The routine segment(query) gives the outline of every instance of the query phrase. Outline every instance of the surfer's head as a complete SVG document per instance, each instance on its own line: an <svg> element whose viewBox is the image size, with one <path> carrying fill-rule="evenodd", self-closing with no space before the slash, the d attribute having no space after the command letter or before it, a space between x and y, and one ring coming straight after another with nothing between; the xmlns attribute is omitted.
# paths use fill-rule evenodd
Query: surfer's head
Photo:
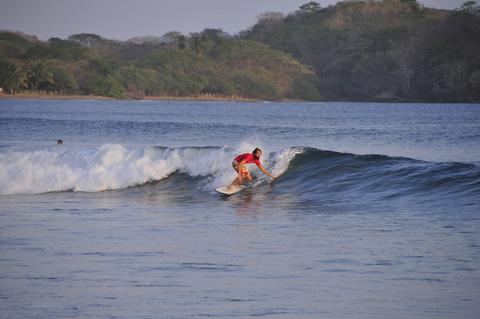
<svg viewBox="0 0 480 319"><path fill-rule="evenodd" d="M260 159L262 153L261 149L257 148L255 148L252 153L256 159Z"/></svg>

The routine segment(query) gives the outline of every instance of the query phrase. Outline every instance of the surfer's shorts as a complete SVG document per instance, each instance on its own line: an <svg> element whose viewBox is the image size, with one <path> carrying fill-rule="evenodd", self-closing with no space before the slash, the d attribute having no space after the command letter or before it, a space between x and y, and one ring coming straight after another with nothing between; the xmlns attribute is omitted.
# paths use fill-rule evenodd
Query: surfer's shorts
<svg viewBox="0 0 480 319"><path fill-rule="evenodd" d="M242 172L239 172L238 170L239 164L238 162L234 160L232 163L232 166L234 170L238 173L242 175L248 175L249 173L248 169L244 167L243 168Z"/></svg>

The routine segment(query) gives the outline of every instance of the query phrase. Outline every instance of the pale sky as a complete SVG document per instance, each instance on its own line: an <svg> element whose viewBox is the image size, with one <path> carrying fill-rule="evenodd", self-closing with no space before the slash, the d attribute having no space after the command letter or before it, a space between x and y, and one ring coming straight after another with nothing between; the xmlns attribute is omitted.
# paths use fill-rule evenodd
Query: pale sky
<svg viewBox="0 0 480 319"><path fill-rule="evenodd" d="M0 0L0 30L12 30L37 35L42 41L52 37L66 38L70 35L77 33L94 33L110 39L124 40L136 36L159 36L169 31L179 31L186 34L201 31L206 28L220 28L229 33L233 34L246 29L255 23L259 14L269 11L277 11L285 13L294 11L302 4L311 0ZM467 0L420 0L426 6L431 7L451 9L458 7ZM323 7L339 2L334 0L316 0Z"/></svg>

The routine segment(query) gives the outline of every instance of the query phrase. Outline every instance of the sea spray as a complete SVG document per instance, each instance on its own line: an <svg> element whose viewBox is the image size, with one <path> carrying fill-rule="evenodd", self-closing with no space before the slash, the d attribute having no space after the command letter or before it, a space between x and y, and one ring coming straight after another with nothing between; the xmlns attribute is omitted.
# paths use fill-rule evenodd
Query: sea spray
<svg viewBox="0 0 480 319"><path fill-rule="evenodd" d="M229 184L237 176L231 166L232 159L240 153L254 148L254 146L243 142L238 148L224 147L191 147L175 148L153 147L134 149L129 149L119 144L105 144L96 149L67 150L49 149L30 152L21 152L13 151L0 154L0 195L19 194L32 194L49 192L68 191L96 192L130 187L164 179L176 172L184 173L192 177L207 177L204 186L206 190ZM284 151L275 156L267 153L266 160L274 169L277 175L288 166L287 162L293 158L286 155L290 151Z"/></svg>
<svg viewBox="0 0 480 319"><path fill-rule="evenodd" d="M143 150L128 150L120 144L106 144L95 150L46 150L30 152L9 152L0 154L0 194L39 193L71 190L93 192L127 187L165 178L175 170L168 159L156 158L154 153Z"/></svg>

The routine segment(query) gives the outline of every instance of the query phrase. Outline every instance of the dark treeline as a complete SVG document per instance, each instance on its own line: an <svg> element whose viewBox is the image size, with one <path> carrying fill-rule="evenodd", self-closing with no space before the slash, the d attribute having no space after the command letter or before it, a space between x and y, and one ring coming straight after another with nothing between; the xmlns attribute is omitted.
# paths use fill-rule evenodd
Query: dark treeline
<svg viewBox="0 0 480 319"><path fill-rule="evenodd" d="M315 2L306 3L289 15L273 12L262 14L255 26L232 37L219 29L207 29L201 32L184 35L178 32L170 32L160 37L139 37L124 41L108 40L94 34L75 34L66 39L52 38L45 42L24 34L13 32L0 32L0 86L5 93L26 92L44 92L69 95L75 94L127 98L142 98L146 96L163 96L194 97L199 96L238 97L258 99L351 100L369 101L382 100L417 101L480 101L480 6L474 1L468 1L461 8L452 11L424 8L413 0L394 0L366 1L346 1L324 8Z"/></svg>
<svg viewBox="0 0 480 319"><path fill-rule="evenodd" d="M422 7L416 0L385 0L381 1L346 1L323 9L314 1L301 6L299 10L287 16L274 12L263 14L256 25L241 34L244 38L264 43L275 49L287 52L304 64L314 66L318 80L316 87L324 99L344 100L465 101L480 101L480 7L476 1L467 1L460 9L449 11Z"/></svg>

